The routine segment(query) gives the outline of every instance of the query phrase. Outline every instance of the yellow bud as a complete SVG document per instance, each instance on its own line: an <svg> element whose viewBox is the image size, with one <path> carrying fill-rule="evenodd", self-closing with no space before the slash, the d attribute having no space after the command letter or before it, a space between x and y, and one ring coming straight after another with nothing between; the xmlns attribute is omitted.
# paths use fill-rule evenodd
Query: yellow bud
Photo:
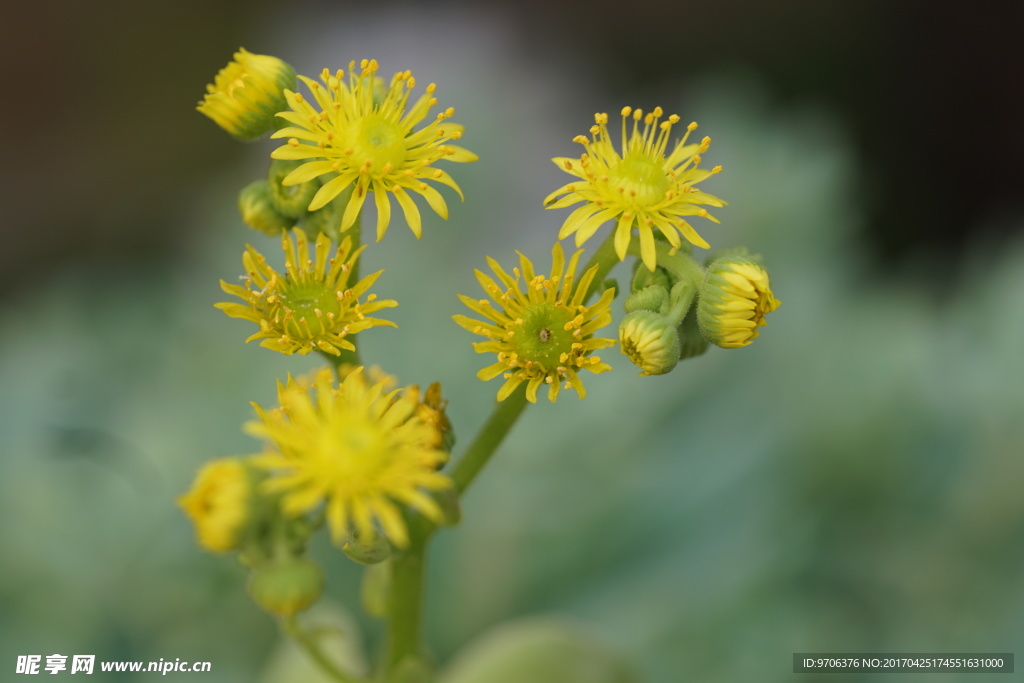
<svg viewBox="0 0 1024 683"><path fill-rule="evenodd" d="M748 345L759 336L758 329L766 324L765 316L779 307L780 303L773 295L767 271L753 260L740 256L728 256L717 259L710 264L700 289L697 311L697 319L701 334L711 343L724 348L738 348Z"/></svg>
<svg viewBox="0 0 1024 683"><path fill-rule="evenodd" d="M196 109L210 118L230 134L240 140L255 140L275 127L277 113L288 109L284 91L296 89L296 75L291 66L276 57L264 55L255 55L240 47L233 60L216 75L214 83L207 86L207 93Z"/></svg>
<svg viewBox="0 0 1024 683"><path fill-rule="evenodd" d="M680 352L680 344L675 325L661 314L648 310L637 310L625 316L619 326L620 347L623 354L642 370L639 374L645 376L665 374L671 371L678 363Z"/></svg>
<svg viewBox="0 0 1024 683"><path fill-rule="evenodd" d="M249 469L240 459L231 458L208 462L199 471L190 490L176 500L195 526L198 543L206 550L216 553L228 552L239 547L252 516L253 478Z"/></svg>

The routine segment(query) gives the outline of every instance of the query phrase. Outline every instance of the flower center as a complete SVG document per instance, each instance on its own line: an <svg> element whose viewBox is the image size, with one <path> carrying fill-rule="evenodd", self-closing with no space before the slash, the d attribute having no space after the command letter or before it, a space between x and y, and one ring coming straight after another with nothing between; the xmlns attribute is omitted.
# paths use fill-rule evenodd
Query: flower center
<svg viewBox="0 0 1024 683"><path fill-rule="evenodd" d="M566 330L565 325L574 319L570 311L563 306L545 302L532 305L525 310L522 317L523 325L519 326L513 339L520 359L540 364L546 371L564 364L559 358L564 354L572 353L572 344L578 341L572 334L572 330Z"/></svg>
<svg viewBox="0 0 1024 683"><path fill-rule="evenodd" d="M347 419L343 421L333 421L323 424L321 429L308 435L314 440L309 445L309 451L318 454L318 468L325 484L331 488L343 487L348 490L361 490L369 486L387 461L387 445L381 432L374 425L360 419Z"/></svg>
<svg viewBox="0 0 1024 683"><path fill-rule="evenodd" d="M406 160L408 151L404 135L396 125L377 115L368 115L357 124L350 147L353 151L352 158L354 165L367 168L368 176L379 179L390 172L403 166Z"/></svg>
<svg viewBox="0 0 1024 683"><path fill-rule="evenodd" d="M622 189L622 199L626 206L634 210L650 208L663 201L667 192L670 188L669 180L661 165L640 152L630 152L619 163L609 170L609 186L616 190Z"/></svg>
<svg viewBox="0 0 1024 683"><path fill-rule="evenodd" d="M337 316L340 311L340 305L336 293L319 283L311 282L290 284L278 293L279 305L282 309L286 309L284 313L291 312L291 316L284 325L288 335L303 338L333 326L330 316Z"/></svg>

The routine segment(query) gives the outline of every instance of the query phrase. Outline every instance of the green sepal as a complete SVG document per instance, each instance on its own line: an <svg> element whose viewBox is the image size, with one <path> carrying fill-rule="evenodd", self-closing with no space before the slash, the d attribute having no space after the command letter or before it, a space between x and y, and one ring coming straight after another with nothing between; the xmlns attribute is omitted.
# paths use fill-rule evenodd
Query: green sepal
<svg viewBox="0 0 1024 683"><path fill-rule="evenodd" d="M264 180L258 180L251 183L241 190L238 199L238 206L242 219L250 228L271 236L277 236L294 226L294 221L283 215L275 209L270 199L268 183Z"/></svg>
<svg viewBox="0 0 1024 683"><path fill-rule="evenodd" d="M349 558L358 563L366 565L374 565L390 558L392 554L392 548L388 541L381 535L377 535L372 542L363 542L354 537L350 538L341 545L341 549Z"/></svg>
<svg viewBox="0 0 1024 683"><path fill-rule="evenodd" d="M680 342L680 352L679 359L682 360L698 356L706 352L710 344L703 336L700 331L697 321L696 307L694 307L684 318L678 329L678 334Z"/></svg>

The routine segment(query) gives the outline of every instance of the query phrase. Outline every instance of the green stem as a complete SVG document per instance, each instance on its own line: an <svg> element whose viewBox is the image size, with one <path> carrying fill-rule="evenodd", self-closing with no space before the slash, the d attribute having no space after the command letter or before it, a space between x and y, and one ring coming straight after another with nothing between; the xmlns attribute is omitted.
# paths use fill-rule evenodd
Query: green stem
<svg viewBox="0 0 1024 683"><path fill-rule="evenodd" d="M527 404L525 385L521 385L516 391L496 405L490 416L478 432L474 440L452 471L451 476L454 482L456 492L461 496L489 460L524 410Z"/></svg>
<svg viewBox="0 0 1024 683"><path fill-rule="evenodd" d="M322 351L320 353L328 359L336 369L345 364L356 366L362 365L359 348L355 341L357 335L353 334L347 339L355 345L355 350L340 349L340 355L336 356ZM352 251L357 250L361 244L361 212L357 216L354 223L345 234L352 239ZM348 282L350 286L354 286L359 281L360 263L362 255L353 263ZM335 212L340 215L342 208ZM326 207L320 210L330 210Z"/></svg>
<svg viewBox="0 0 1024 683"><path fill-rule="evenodd" d="M583 269L584 273L594 266L599 267L593 280L593 282L598 284L602 282L619 260L614 248L614 228L605 240L591 256L587 262ZM592 285L591 289L584 298L584 304L598 291L597 287Z"/></svg>
<svg viewBox="0 0 1024 683"><path fill-rule="evenodd" d="M281 621L282 629L286 635L290 636L327 674L340 683L361 683L359 679L353 678L338 668L336 664L325 655L314 638L299 626L296 616L292 615Z"/></svg>
<svg viewBox="0 0 1024 683"><path fill-rule="evenodd" d="M422 610L424 571L426 543L433 530L433 526L410 518L412 528L409 548L391 559L391 579L389 605L389 617L386 664L387 670L391 673L406 657L420 655L420 629Z"/></svg>

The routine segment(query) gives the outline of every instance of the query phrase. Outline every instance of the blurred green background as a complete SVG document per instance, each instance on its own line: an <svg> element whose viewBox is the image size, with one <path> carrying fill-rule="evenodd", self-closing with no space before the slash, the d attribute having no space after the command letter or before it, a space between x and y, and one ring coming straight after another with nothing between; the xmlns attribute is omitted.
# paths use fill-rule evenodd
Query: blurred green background
<svg viewBox="0 0 1024 683"><path fill-rule="evenodd" d="M712 350L662 378L641 378L616 351L606 354L616 371L588 379L589 399L532 407L465 501L463 525L441 534L432 548L427 613L429 644L442 663L485 629L513 617L553 613L575 619L627 659L646 682L829 680L790 672L792 652L1012 652L1024 637L1024 352L1024 227L1019 49L1020 5L966 13L941 3L785 2L543 4L532 1L482 6L465 3L55 3L11 10L0 46L8 95L2 168L3 247L0 266L0 664L12 679L17 654L95 654L99 660L211 660L210 681L259 681L278 642L274 626L243 595L245 572L229 560L202 554L174 500L203 461L258 448L240 429L253 401L271 403L276 378L318 365L241 343L250 330L216 311L219 278L236 278L244 241L275 253L274 241L245 229L235 211L236 190L262 173L271 143L236 144L192 107L237 47L281 56L304 74L374 56L386 74L411 67L420 83L437 81L441 106L454 106L479 163L450 169L467 194L448 222L426 217L422 241L398 223L367 254L368 268L387 268L378 293L399 300L398 329L363 334L363 357L410 384L442 380L462 445L489 411L496 388L474 378L487 359L472 352L470 336L450 321L486 254L507 262L517 249L544 263L565 212L543 211L540 199L565 181L549 157L578 153L570 138L588 129L594 112L658 105L697 122L714 141L706 159L726 168L707 188L731 203L703 233L716 247L743 244L764 255L781 306L755 345L741 351ZM329 569L330 597L356 611L358 569L323 544L314 551ZM903 680L899 677L849 675L842 680ZM371 646L380 627L363 622Z"/></svg>

